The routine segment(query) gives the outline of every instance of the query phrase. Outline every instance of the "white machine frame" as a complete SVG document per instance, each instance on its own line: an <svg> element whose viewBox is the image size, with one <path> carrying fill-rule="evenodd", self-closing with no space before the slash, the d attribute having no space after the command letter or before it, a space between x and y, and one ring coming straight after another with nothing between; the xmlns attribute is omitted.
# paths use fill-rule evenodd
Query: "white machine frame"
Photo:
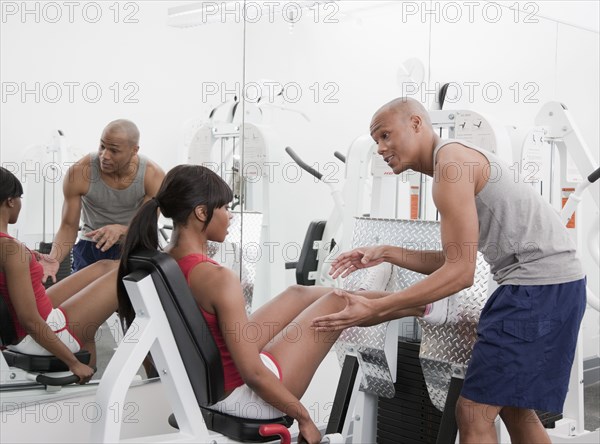
<svg viewBox="0 0 600 444"><path fill-rule="evenodd" d="M96 442L192 442L235 443L236 441L207 429L165 313L160 302L152 277L149 275L138 282L124 281L125 285L136 314L134 322L123 339L105 372L97 391L96 400L101 411L115 410L116 418L123 418L123 408L129 384L148 352L151 352L171 407L177 419L179 431L168 434L138 437L129 439L120 439L121 421L114 421L113 416L105 415L92 425L90 440ZM321 442L328 443L355 442L375 442L376 409L371 407L376 404L375 396L357 390L362 377L359 369L348 411L352 413L344 423L343 434L326 435ZM372 413L371 417L361 417L363 411ZM393 329L390 338L397 338L397 331ZM351 437L351 441L344 441L341 435Z"/></svg>

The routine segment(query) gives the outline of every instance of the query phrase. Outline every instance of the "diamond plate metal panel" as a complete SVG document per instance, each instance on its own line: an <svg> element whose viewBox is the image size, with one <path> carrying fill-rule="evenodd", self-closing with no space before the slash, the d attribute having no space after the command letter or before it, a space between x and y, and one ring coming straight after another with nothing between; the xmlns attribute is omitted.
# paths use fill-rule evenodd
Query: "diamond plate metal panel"
<svg viewBox="0 0 600 444"><path fill-rule="evenodd" d="M487 285L489 270L482 256L478 254L475 284L469 289L450 296L448 322L441 326L433 326L418 320L423 330L420 357L431 400L438 409L443 410L448 389L453 365L461 365L466 367L470 359L472 347L476 337L476 330L479 314L487 298ZM387 325L384 324L367 328L352 328L344 331L336 344L336 351L341 365L347 352L356 352L365 375L361 385L362 390L384 397L394 397L393 381L386 358L383 352ZM438 222L430 221L357 218L354 231L353 246L365 246L381 244L400 246L410 250L441 250L441 245ZM394 266L391 278L386 288L387 291L399 291L423 279L424 275ZM350 275L344 282L344 288L350 290L357 289L367 270L358 270Z"/></svg>
<svg viewBox="0 0 600 444"><path fill-rule="evenodd" d="M484 260L482 255L478 252L477 256L476 271L473 286L454 295L449 298L448 319L444 325L431 325L419 319L419 323L423 331L420 352L420 358L431 401L440 411L444 408L453 368L459 366L466 369L470 360L473 346L477 338L477 327L480 313L487 300L488 292L489 266Z"/></svg>
<svg viewBox="0 0 600 444"><path fill-rule="evenodd" d="M254 285L256 274L256 265L260 258L260 242L262 226L262 213L250 212L234 212L228 231L228 235L223 243L209 242L208 255L216 261L234 271L240 278L245 300L246 311L250 315L252 304Z"/></svg>

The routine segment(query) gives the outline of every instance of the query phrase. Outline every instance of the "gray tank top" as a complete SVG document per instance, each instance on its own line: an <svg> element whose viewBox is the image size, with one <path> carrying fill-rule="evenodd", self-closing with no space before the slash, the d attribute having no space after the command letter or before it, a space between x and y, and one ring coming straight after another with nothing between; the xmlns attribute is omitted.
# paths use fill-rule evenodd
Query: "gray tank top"
<svg viewBox="0 0 600 444"><path fill-rule="evenodd" d="M582 266L576 254L576 247L570 236L566 227L562 225L558 212L547 202L528 184L524 183L509 169L507 164L493 154L463 140L443 140L434 148L433 159L435 164L437 154L442 147L450 143L457 143L479 152L487 158L490 165L487 183L476 196L475 201L479 224L479 236L478 249L489 264L494 280L503 285L536 285L557 284L578 280L584 277Z"/></svg>
<svg viewBox="0 0 600 444"><path fill-rule="evenodd" d="M90 168L90 184L88 192L82 196L82 211L81 215L83 227L79 234L80 239L89 241L92 239L85 237L86 233L110 224L128 225L138 208L142 205L145 195L144 178L147 165L147 158L138 154L139 162L137 174L130 185L121 191L108 186L101 178L99 158L95 152L91 155Z"/></svg>

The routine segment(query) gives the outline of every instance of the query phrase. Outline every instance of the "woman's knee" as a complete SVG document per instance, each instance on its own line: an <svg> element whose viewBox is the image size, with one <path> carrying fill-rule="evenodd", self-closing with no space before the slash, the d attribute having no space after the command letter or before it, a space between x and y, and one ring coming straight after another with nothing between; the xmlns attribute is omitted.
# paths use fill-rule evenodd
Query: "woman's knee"
<svg viewBox="0 0 600 444"><path fill-rule="evenodd" d="M105 272L108 272L118 267L119 261L117 260L105 259L103 259L96 262L97 266Z"/></svg>
<svg viewBox="0 0 600 444"><path fill-rule="evenodd" d="M295 284L295 285L290 286L286 292L287 296L296 300L301 299L305 300L305 305L308 306L317 300L324 295L325 291L324 287L312 286L307 286Z"/></svg>
<svg viewBox="0 0 600 444"><path fill-rule="evenodd" d="M333 290L331 290L322 296L323 304L327 304L328 309L333 312L338 312L344 309L347 303L345 298L337 293Z"/></svg>

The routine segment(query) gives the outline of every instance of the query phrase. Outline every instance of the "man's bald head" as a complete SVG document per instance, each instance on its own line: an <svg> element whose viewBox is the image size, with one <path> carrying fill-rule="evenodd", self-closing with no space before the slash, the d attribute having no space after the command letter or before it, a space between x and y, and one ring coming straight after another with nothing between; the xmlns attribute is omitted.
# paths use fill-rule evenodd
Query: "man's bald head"
<svg viewBox="0 0 600 444"><path fill-rule="evenodd" d="M124 119L119 119L111 122L105 127L104 131L105 133L112 132L118 132L123 133L128 141L130 146L136 147L139 146L139 142L140 134L138 129L136 125L131 121Z"/></svg>
<svg viewBox="0 0 600 444"><path fill-rule="evenodd" d="M391 111L400 115L403 120L409 121L413 115L419 116L425 124L431 125L429 114L420 102L414 99L407 97L399 97L383 105L375 114L376 115L384 112Z"/></svg>

